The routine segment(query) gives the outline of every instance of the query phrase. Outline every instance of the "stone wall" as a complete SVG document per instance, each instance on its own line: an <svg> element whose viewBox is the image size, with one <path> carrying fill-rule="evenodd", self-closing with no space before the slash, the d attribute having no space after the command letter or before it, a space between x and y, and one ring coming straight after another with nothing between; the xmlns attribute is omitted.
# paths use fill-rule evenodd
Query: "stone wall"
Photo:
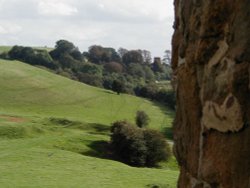
<svg viewBox="0 0 250 188"><path fill-rule="evenodd" d="M174 27L175 31L172 42L173 53L172 62L172 67L174 71L174 80L177 98L177 112L174 127L174 142L175 140L174 152L181 169L181 173L179 178L178 187L185 188L250 188L250 70L250 0L175 0L175 20Z"/></svg>

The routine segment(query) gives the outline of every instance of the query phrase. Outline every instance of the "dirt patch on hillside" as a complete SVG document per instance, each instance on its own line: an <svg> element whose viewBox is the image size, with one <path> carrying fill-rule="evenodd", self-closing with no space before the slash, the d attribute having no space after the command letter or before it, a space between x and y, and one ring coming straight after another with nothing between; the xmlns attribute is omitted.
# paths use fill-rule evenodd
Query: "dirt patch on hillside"
<svg viewBox="0 0 250 188"><path fill-rule="evenodd" d="M0 115L0 119L3 119L10 122L20 123L25 122L28 120L20 117L14 116L4 115Z"/></svg>

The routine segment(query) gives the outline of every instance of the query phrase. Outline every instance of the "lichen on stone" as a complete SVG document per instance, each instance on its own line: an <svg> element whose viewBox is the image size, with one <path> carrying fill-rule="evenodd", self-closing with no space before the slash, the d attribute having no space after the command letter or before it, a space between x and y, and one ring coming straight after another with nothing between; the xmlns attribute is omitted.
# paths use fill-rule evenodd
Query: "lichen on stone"
<svg viewBox="0 0 250 188"><path fill-rule="evenodd" d="M226 132L230 131L232 132L236 132L242 129L244 124L242 117L242 114L240 105L236 97L235 97L231 94L229 94L225 99L222 105L218 105L218 104L212 101L206 101L204 106L203 109L203 115L201 120L203 125L208 129L214 129L221 132Z"/></svg>

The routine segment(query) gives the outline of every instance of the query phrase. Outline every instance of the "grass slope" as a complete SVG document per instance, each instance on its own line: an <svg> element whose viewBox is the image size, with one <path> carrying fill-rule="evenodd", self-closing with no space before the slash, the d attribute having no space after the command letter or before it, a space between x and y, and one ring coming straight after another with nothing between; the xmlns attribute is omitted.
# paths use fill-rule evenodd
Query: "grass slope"
<svg viewBox="0 0 250 188"><path fill-rule="evenodd" d="M0 46L0 53L7 52L13 47L11 46Z"/></svg>
<svg viewBox="0 0 250 188"><path fill-rule="evenodd" d="M15 114L14 115L47 117L54 116L63 118L66 117L75 120L93 123L109 124L116 120L126 119L133 121L137 110L143 110L150 115L151 123L150 121L151 126L158 129L164 126L170 126L171 124L173 114L165 108L147 100L128 95L118 95L110 91L105 90L93 87L77 82L68 79L28 65L26 64L14 61L7 61L1 60L0 65L0 113Z"/></svg>
<svg viewBox="0 0 250 188"><path fill-rule="evenodd" d="M10 51L11 50L13 46L0 46L0 53L2 53L6 52L6 53ZM31 47L34 49L41 50L45 50L50 51L54 48L46 47Z"/></svg>
<svg viewBox="0 0 250 188"><path fill-rule="evenodd" d="M152 187L157 184L160 187L175 187L178 173L174 160L168 165L162 169L134 168L105 158L103 152L109 139L109 126L114 120L127 119L133 122L135 113L138 109L144 110L150 115L151 121L150 127L160 130L168 128L171 124L173 114L165 108L151 102L133 96L125 95L117 95L112 92L89 86L58 76L43 70L24 64L20 62L0 60L0 171L0 187L105 187L110 188L114 187L129 188Z"/></svg>

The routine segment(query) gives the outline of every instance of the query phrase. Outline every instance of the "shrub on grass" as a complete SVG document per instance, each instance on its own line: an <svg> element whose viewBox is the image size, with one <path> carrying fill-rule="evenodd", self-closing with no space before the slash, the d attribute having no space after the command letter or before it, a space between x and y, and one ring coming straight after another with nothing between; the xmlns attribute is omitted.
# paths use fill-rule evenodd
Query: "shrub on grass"
<svg viewBox="0 0 250 188"><path fill-rule="evenodd" d="M135 166L144 166L151 167L157 165L158 162L162 161L167 160L171 153L168 144L165 139L163 135L158 132L153 130L141 129L133 125L126 121L118 121L112 124L111 131L111 145L114 152L122 161L128 164Z"/></svg>
<svg viewBox="0 0 250 188"><path fill-rule="evenodd" d="M171 150L170 147L165 138L161 133L155 130L153 130L147 129L143 131L144 135L144 139L146 143L147 150L147 154L146 161L147 166L154 166L159 162L168 160L171 154Z"/></svg>
<svg viewBox="0 0 250 188"><path fill-rule="evenodd" d="M120 82L122 81L114 80L112 84L112 89L115 93L116 91L118 95L123 92L124 92L125 88L125 87L124 83Z"/></svg>
<svg viewBox="0 0 250 188"><path fill-rule="evenodd" d="M148 115L143 111L137 111L136 116L136 125L141 128L146 127L149 123L150 120Z"/></svg>
<svg viewBox="0 0 250 188"><path fill-rule="evenodd" d="M118 121L113 124L111 128L112 135L111 136L111 143L115 153L125 162L132 165L139 166L144 166L146 158L145 159L146 153L146 146L145 142L143 138L143 133L138 129L126 121Z"/></svg>

